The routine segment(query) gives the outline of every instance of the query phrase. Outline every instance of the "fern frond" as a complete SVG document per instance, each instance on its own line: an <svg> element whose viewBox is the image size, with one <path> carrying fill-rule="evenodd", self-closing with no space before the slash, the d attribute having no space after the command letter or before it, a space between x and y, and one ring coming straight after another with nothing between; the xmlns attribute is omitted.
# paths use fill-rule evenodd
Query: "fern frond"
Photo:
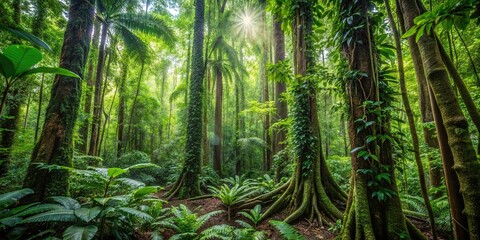
<svg viewBox="0 0 480 240"><path fill-rule="evenodd" d="M274 220L270 220L269 223L275 227L283 237L287 240L305 240L305 239L297 230L287 223L282 221Z"/></svg>

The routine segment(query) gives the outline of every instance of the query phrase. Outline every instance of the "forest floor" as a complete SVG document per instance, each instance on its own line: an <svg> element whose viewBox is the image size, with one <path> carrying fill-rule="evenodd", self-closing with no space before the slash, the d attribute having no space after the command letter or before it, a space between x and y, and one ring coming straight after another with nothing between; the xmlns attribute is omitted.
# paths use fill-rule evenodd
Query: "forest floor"
<svg viewBox="0 0 480 240"><path fill-rule="evenodd" d="M165 207L179 206L181 204L186 205L189 209L194 210L200 215L219 210L225 210L225 208L220 200L216 198L209 197L207 198L192 200L185 200L173 199L168 202ZM314 225L305 220L301 220L291 225L294 227L308 240L334 240L338 234L328 230L328 227ZM229 222L227 219L227 212L225 211L220 214L213 216L209 220L200 230L201 231L212 226L217 225L226 224L238 227L240 227L234 220L242 220L246 221L246 219L233 213ZM280 240L282 239L277 231L267 222L271 219L282 219L286 217L284 213L278 213L269 218L267 221L263 221L258 225L257 229L264 231L267 235L268 239L276 240ZM410 219L429 239L433 239L428 222L415 219ZM438 240L448 239L439 237ZM167 240L169 236L165 236ZM165 233L169 235L168 232Z"/></svg>

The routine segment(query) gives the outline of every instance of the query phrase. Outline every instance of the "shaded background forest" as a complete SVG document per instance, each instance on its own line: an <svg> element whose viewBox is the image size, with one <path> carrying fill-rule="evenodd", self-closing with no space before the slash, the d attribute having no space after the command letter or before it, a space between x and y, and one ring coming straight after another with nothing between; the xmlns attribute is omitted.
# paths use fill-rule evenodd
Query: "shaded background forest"
<svg viewBox="0 0 480 240"><path fill-rule="evenodd" d="M109 31L102 31L101 22L95 20L90 51L82 85L81 103L74 131L74 166L81 169L89 166L118 167L122 168L139 163L153 163L160 167L134 172L134 178L148 185L166 186L175 182L181 172L185 149L193 38L193 18L195 10L193 1L132 0L117 8L112 7L109 11L96 10L100 19L110 19ZM296 99L289 87L295 80L292 68L293 63L292 28L284 22L286 52L284 61L276 61L274 21L275 4L267 4L263 1L234 0L226 2L207 0L205 14L204 64L205 68L202 143L203 174L201 178L202 189L207 191L207 185L220 179L239 175L251 179L264 178L268 181L285 182L295 169L292 123L292 117L287 117L286 106L290 109ZM439 231L447 235L451 234L451 221L440 152L436 143L431 141L436 135L432 116L422 115L421 109L425 107L425 96L418 89L415 72L415 63L410 54L408 44L404 43L402 47L406 87L403 93L397 77L397 62L392 30L387 19L387 13L382 1L373 11L377 25L373 32L384 76L391 90L390 132L394 138L392 152L399 195L405 209L415 216L426 217L428 211L423 202L409 121L401 95L405 93L409 100L419 140L419 155L423 163L428 190ZM346 63L338 49L339 34L335 8L325 3L322 19L316 19L312 38L314 49L316 100L321 137L321 148L333 177L345 192L350 188L352 150L348 130L348 97L342 89L342 81L348 76ZM8 163L8 171L1 171L0 188L4 192L21 189L35 143L40 136L54 78L53 74L37 74L21 80L9 93L1 121L0 159ZM51 46L52 52L44 52L41 65L57 67L67 20L68 2L52 0L9 0L0 2L0 24L7 26L17 26L41 38ZM477 70L480 59L480 28L471 20L453 18L437 27L438 41L442 44L454 67L463 79L475 105L479 102L480 77ZM480 146L479 134L457 87L453 84L456 95L471 127L469 135L475 146ZM78 181L71 181L71 194L76 197L88 195L94 188L85 190ZM0 48L19 41L5 32L0 32ZM132 14L142 15L153 22L135 26ZM423 1L428 10L440 6L442 1ZM106 10L111 2L104 0ZM282 132L286 137L278 137Z"/></svg>

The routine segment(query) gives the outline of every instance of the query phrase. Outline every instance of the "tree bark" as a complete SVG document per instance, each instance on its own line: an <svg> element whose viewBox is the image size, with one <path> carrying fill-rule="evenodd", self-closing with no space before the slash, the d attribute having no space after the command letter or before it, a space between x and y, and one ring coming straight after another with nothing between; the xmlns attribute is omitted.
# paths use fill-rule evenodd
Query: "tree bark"
<svg viewBox="0 0 480 240"><path fill-rule="evenodd" d="M94 156L96 152L97 148L97 142L99 130L99 127L101 123L101 100L103 80L103 72L105 60L105 55L106 43L108 32L109 24L104 22L102 24L101 38L97 63L97 67L95 81L94 102L92 123L90 141L88 155Z"/></svg>
<svg viewBox="0 0 480 240"><path fill-rule="evenodd" d="M69 187L68 174L67 170L54 170L50 171L38 169L36 163L41 163L71 166L73 153L73 134L74 126L80 102L81 90L81 79L62 76L57 75L53 84L50 101L47 109L44 126L39 140L35 146L24 183L24 187L32 188L35 193L27 198L29 202L40 201L49 196L67 196ZM66 68L83 77L83 73L88 56L93 24L94 8L94 0L70 0L69 18L65 34L60 63L60 67Z"/></svg>
<svg viewBox="0 0 480 240"><path fill-rule="evenodd" d="M95 65L94 57L97 57L99 41L100 39L100 30L101 26L99 21L95 21L93 37L91 45L91 51L89 55L88 72L86 78L86 84L87 88L85 92L84 113L85 119L79 131L81 141L78 145L79 151L85 154L89 153L88 152L88 139L90 126L92 105L92 96L94 81L95 76L94 76L93 72Z"/></svg>
<svg viewBox="0 0 480 240"><path fill-rule="evenodd" d="M182 172L179 178L172 188L173 190L168 193L169 198L175 195L180 191L180 197L191 197L200 195L200 178L202 163L202 130L203 90L203 82L205 73L204 69L203 54L204 32L204 23L205 5L204 0L195 0L195 6L194 33L192 52L192 66L190 85L187 124L187 136L185 152L185 161Z"/></svg>
<svg viewBox="0 0 480 240"><path fill-rule="evenodd" d="M119 158L123 153L125 145L124 142L124 135L123 137L124 130L125 108L125 85L126 83L129 65L126 59L124 62L122 65L122 72L120 80L119 93L118 115L117 132L117 158Z"/></svg>
<svg viewBox="0 0 480 240"><path fill-rule="evenodd" d="M477 158L476 153L469 135L468 123L455 96L454 92L450 84L448 73L444 65L437 42L434 35L428 35L424 34L418 41L418 45L423 62L426 76L440 111L442 117L455 164L454 168L457 173L460 184L460 191L463 197L465 205L463 212L467 217L470 239L480 239L480 209L476 205L480 200L480 188L477 187L480 180L480 163ZM405 27L408 29L414 25L414 19L421 14L416 0L402 0L400 5L405 21Z"/></svg>
<svg viewBox="0 0 480 240"><path fill-rule="evenodd" d="M420 147L419 140L415 123L414 115L409 101L405 78L405 75L403 58L401 42L401 37L396 24L394 20L392 12L390 6L389 0L384 0L390 25L394 38L396 51L399 80L400 89L402 100L405 110L409 126L410 133L412 138L412 141L414 156L417 167L419 178L420 187L423 199L428 213L433 239L437 239L436 227L435 222L434 214L430 203L423 165L420 154Z"/></svg>
<svg viewBox="0 0 480 240"><path fill-rule="evenodd" d="M351 188L343 221L343 227L338 239L411 239L413 232L407 229L407 222L403 214L395 179L395 169L392 151L392 144L389 140L383 141L371 138L389 136L389 113L383 111L381 119L376 113L389 106L387 91L388 86L379 84L380 80L378 72L379 61L376 57L376 48L373 39L371 20L368 11L368 0L355 1L351 0L342 0L340 4L341 19L352 19L348 22L344 22L344 28L341 34L348 34L352 41L341 42L342 52L348 61L350 71L359 72L363 75L353 75L345 82L350 114L348 124L351 149L352 175L353 173ZM389 180L378 180L379 175L387 175ZM381 192L391 192L388 196L379 197ZM368 105L368 102L379 102L380 106Z"/></svg>

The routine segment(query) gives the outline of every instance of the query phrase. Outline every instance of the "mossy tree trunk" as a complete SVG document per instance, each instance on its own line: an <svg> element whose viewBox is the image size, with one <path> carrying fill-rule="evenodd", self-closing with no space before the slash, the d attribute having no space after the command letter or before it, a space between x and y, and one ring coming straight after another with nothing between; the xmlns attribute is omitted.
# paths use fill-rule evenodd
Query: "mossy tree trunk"
<svg viewBox="0 0 480 240"><path fill-rule="evenodd" d="M50 101L48 105L43 128L39 141L37 142L33 151L31 160L24 183L24 187L32 188L35 192L29 199L29 201L39 201L50 196L63 196L68 195L68 172L64 170L54 170L50 171L38 169L36 163L44 163L71 166L73 153L73 134L74 126L80 102L81 90L81 79L62 76L57 75L52 88ZM94 11L94 0L70 0L69 18L65 34L60 63L61 67L68 69L82 77L87 60L92 32Z"/></svg>
<svg viewBox="0 0 480 240"><path fill-rule="evenodd" d="M342 51L348 62L351 73L350 79L345 83L349 107L349 119L348 127L350 136L352 171L351 189L344 217L342 230L338 239L407 239L416 238L418 232L413 228L410 232L407 226L407 221L403 214L395 179L395 168L392 153L392 144L389 139L389 113L382 110L388 107L388 86L384 84L379 84L381 80L378 71L378 63L375 46L373 39L371 19L368 10L369 0L343 0L340 4L340 20L343 27L344 41L341 46Z"/></svg>
<svg viewBox="0 0 480 240"><path fill-rule="evenodd" d="M321 149L321 142L317 111L316 90L311 74L314 69L314 48L312 35L313 13L312 13L315 3L308 1L292 1L294 19L292 20L294 56L294 66L297 83L292 88L294 99L294 104L292 108L293 122L294 146L296 154L296 166L292 177L286 184L270 193L260 196L244 204L240 208L248 207L258 203L267 201L279 195L277 199L269 209L262 215L262 220L277 212L287 209L289 215L285 218L285 222L292 222L304 216L320 225L329 224L342 217L340 210L332 203L336 200L345 201L344 197L333 179L326 166Z"/></svg>
<svg viewBox="0 0 480 240"><path fill-rule="evenodd" d="M205 5L204 0L195 0L194 35L192 53L192 57L190 86L188 106L187 127L187 136L185 154L185 160L182 172L178 179L166 196L169 198L176 195L179 191L181 197L192 197L200 195L200 178L202 163L202 129L203 91L203 82L205 73L204 69L203 54L205 10Z"/></svg>
<svg viewBox="0 0 480 240"><path fill-rule="evenodd" d="M434 121L432 109L432 104L429 95L429 87L424 72L423 65L418 47L413 36L408 38L409 48L415 71L418 88L419 104L422 121L423 125ZM428 159L429 168L430 184L433 187L440 187L442 184L441 180L443 176L442 163L436 158L434 154L429 154ZM437 138L435 129L431 127L425 126L423 128L424 143L430 148L429 152L438 151L440 147ZM405 29L403 16L399 8L397 6L397 15L403 34ZM432 195L435 198L441 197L441 192ZM396 2L398 6L398 0Z"/></svg>
<svg viewBox="0 0 480 240"><path fill-rule="evenodd" d="M414 115L411 107L406 86L404 66L401 42L401 37L394 19L390 6L389 0L384 0L390 25L394 38L396 51L397 61L397 66L401 96L408 122L409 126L410 133L412 138L412 142L415 161L417 166L419 180L421 192L424 202L428 214L432 232L433 239L437 239L435 220L431 204L429 198L428 191L426 183L424 170L423 165L420 154L420 148L419 139L415 123Z"/></svg>
<svg viewBox="0 0 480 240"><path fill-rule="evenodd" d="M283 96L287 90L287 86L285 82L280 81L276 81L275 84L274 100L275 100L276 113L273 118L274 123L284 120L288 117L288 109L287 104ZM275 14L274 17L273 29L274 39L274 60L275 64L285 60L285 35L281 27L281 20L280 16ZM273 150L272 154L274 155L281 151L285 149L286 145L285 141L287 139L286 135L287 135L286 129L283 128L279 129L275 129L273 135ZM277 165L276 174L276 182L280 181L282 169L281 165Z"/></svg>
<svg viewBox="0 0 480 240"><path fill-rule="evenodd" d="M468 231L471 239L480 239L480 209L477 205L480 200L480 188L477 187L480 180L480 163L477 158L475 150L469 134L468 123L457 100L449 79L448 73L446 69L434 34L430 35L425 34L418 40L418 45L423 63L426 77L433 93L442 117L444 126L447 134L449 145L453 155L453 159L455 164L453 168L457 173L460 185L460 191L463 197L465 206L462 212L466 215L468 223ZM414 19L420 15L420 9L415 0L402 0L400 3L400 8L403 14L406 29L410 29L414 24Z"/></svg>

